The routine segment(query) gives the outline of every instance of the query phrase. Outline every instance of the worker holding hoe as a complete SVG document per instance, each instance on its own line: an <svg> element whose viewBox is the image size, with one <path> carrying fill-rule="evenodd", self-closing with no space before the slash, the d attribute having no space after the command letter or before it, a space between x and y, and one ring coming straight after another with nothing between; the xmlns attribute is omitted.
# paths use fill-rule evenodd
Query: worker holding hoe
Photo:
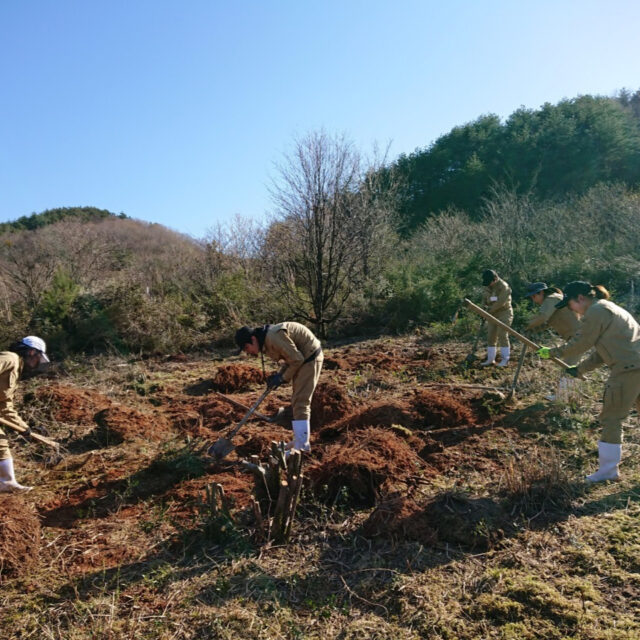
<svg viewBox="0 0 640 640"><path fill-rule="evenodd" d="M566 341L570 340L575 334L579 328L580 322L578 315L567 306L557 309L556 305L563 300L563 294L561 290L555 287L549 287L545 282L535 282L528 285L525 296L531 299L534 304L540 307L537 314L530 320L524 331L525 333L541 331L546 328L551 328ZM549 401L568 401L569 393L577 379L562 375L558 381L556 394L545 396ZM578 355L564 359L568 364L575 365L579 359Z"/></svg>
<svg viewBox="0 0 640 640"><path fill-rule="evenodd" d="M24 422L16 411L13 404L14 393L21 375L25 371L35 372L43 365L49 362L46 352L45 342L41 338L34 336L28 336L19 341L12 344L7 351L0 352L0 417L6 421L29 431L28 425ZM13 459L4 432L0 429L0 493L21 493L29 491L33 488L18 483L15 477Z"/></svg>
<svg viewBox="0 0 640 640"><path fill-rule="evenodd" d="M320 342L308 328L298 322L283 322L283 323L254 328L246 326L239 328L235 335L235 341L241 351L256 356L265 354L274 361L284 361L285 368L267 378L267 386L273 390L284 383L291 382L293 391L291 401L293 413L292 427L293 431L293 440L287 444L286 448L310 452L310 428L311 400L320 375L323 363L323 355Z"/></svg>
<svg viewBox="0 0 640 640"><path fill-rule="evenodd" d="M482 273L482 283L485 287L483 298L483 303L487 311L496 318L506 324L511 325L513 318L513 311L511 303L511 288L505 281L500 278L494 270L488 269ZM487 358L480 366L491 366L496 364L497 346L499 346L501 359L497 366L506 367L510 357L510 344L508 334L504 329L489 321L487 325Z"/></svg>
<svg viewBox="0 0 640 640"><path fill-rule="evenodd" d="M581 354L594 347L594 352L576 366L571 366L566 370L569 375L582 378L585 373L605 364L610 368L610 375L605 386L602 410L598 418L603 430L598 444L599 470L585 478L587 482L598 482L618 479L622 445L622 423L634 404L640 411L640 327L631 314L609 300L610 295L603 286L575 280L566 286L562 300L555 305L560 309L566 306L583 318L576 334L565 346L555 348L541 347L537 353L543 358L556 357L567 359Z"/></svg>

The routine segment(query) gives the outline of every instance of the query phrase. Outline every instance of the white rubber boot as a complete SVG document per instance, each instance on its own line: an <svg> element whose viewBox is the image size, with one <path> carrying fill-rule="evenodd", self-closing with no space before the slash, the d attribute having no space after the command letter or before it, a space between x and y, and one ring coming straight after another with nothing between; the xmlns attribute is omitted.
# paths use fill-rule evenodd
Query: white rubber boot
<svg viewBox="0 0 640 640"><path fill-rule="evenodd" d="M32 490L33 487L20 485L16 480L15 475L13 461L12 457L4 460L0 460L0 493L25 493Z"/></svg>
<svg viewBox="0 0 640 640"><path fill-rule="evenodd" d="M500 361L497 366L504 367L506 367L508 364L510 356L510 347L500 347L501 360Z"/></svg>
<svg viewBox="0 0 640 640"><path fill-rule="evenodd" d="M600 441L598 442L599 462L599 469L594 473L586 477L585 480L588 483L594 483L609 480L619 480L619 471L618 466L621 459L621 444L613 444Z"/></svg>
<svg viewBox="0 0 640 640"><path fill-rule="evenodd" d="M497 351L497 347L493 346L487 346L487 357L486 361L482 362L480 366L490 366L495 364L495 360Z"/></svg>
<svg viewBox="0 0 640 640"><path fill-rule="evenodd" d="M294 437L293 442L293 448L306 452L310 451L310 444L309 440L310 434L310 424L309 420L294 420L292 423Z"/></svg>

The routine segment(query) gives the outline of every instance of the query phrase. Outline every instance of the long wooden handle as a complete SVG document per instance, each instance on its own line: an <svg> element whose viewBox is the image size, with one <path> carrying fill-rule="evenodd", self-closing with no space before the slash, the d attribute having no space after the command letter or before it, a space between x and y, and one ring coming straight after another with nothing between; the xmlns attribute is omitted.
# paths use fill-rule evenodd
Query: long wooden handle
<svg viewBox="0 0 640 640"><path fill-rule="evenodd" d="M25 429L14 424L0 417L0 424L9 428L21 434L29 437L40 442L49 446L57 450L61 449L59 443L44 436L35 432Z"/></svg>
<svg viewBox="0 0 640 640"><path fill-rule="evenodd" d="M213 391L214 394L220 398L233 405L246 411L250 411L250 407L247 406L217 391ZM253 411L253 415L258 418L266 421L271 422L272 420L271 418L257 411Z"/></svg>
<svg viewBox="0 0 640 640"><path fill-rule="evenodd" d="M228 434L227 438L230 440L247 421L266 397L272 390L272 387L267 387L263 393L253 405L234 429Z"/></svg>
<svg viewBox="0 0 640 640"><path fill-rule="evenodd" d="M519 333L506 324L496 318L491 314L469 300L465 298L465 303L474 311L489 321L492 322L502 328L522 342L536 351L540 349L541 347L523 335ZM571 367L566 363L557 357L550 356L549 360L554 362L565 369Z"/></svg>

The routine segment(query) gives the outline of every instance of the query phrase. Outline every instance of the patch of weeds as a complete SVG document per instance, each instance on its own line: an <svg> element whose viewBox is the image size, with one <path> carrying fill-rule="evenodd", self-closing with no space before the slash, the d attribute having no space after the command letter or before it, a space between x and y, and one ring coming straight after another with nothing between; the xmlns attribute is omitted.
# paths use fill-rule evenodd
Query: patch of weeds
<svg viewBox="0 0 640 640"><path fill-rule="evenodd" d="M525 608L523 604L503 595L490 593L483 593L473 600L475 601L468 612L474 619L487 619L500 624L522 620L525 613Z"/></svg>
<svg viewBox="0 0 640 640"><path fill-rule="evenodd" d="M447 369L428 368L421 367L415 370L415 376L418 382L432 382L449 381L451 377L451 372Z"/></svg>
<svg viewBox="0 0 640 640"><path fill-rule="evenodd" d="M332 593L325 597L317 598L316 599L308 598L304 601L304 605L319 619L324 620L330 619L334 613L341 613L345 615L349 613L349 607L348 603L344 601L336 594Z"/></svg>
<svg viewBox="0 0 640 640"><path fill-rule="evenodd" d="M138 524L139 528L144 532L148 534L152 533L155 530L166 520L167 514L166 516L167 508L164 506L156 506L151 509L148 519L141 519Z"/></svg>
<svg viewBox="0 0 640 640"><path fill-rule="evenodd" d="M577 487L570 482L562 461L554 449L542 449L535 447L525 455L512 457L506 464L502 479L506 504L511 514L517 514L527 518L532 518L545 512L558 511L564 511L570 507L572 500L577 496Z"/></svg>
<svg viewBox="0 0 640 640"><path fill-rule="evenodd" d="M536 577L528 575L519 577L508 586L507 593L509 597L519 602L527 608L553 620L558 624L573 628L579 623L582 614L576 602L568 598L553 585Z"/></svg>
<svg viewBox="0 0 640 640"><path fill-rule="evenodd" d="M143 583L154 589L161 590L171 581L175 574L175 567L171 563L165 562L157 566L153 567L151 571L142 575Z"/></svg>
<svg viewBox="0 0 640 640"><path fill-rule="evenodd" d="M212 484L206 486L203 498L196 504L196 513L192 528L182 530L182 539L184 547L195 551L204 542L208 543L212 542L223 546L225 554L233 556L250 552L252 547L247 533L240 528L231 513L220 484Z"/></svg>

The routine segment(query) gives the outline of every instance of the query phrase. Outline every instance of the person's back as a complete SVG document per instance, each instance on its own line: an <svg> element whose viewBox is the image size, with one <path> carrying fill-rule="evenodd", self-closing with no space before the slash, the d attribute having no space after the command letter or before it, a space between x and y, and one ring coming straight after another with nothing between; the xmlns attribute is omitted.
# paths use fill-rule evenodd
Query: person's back
<svg viewBox="0 0 640 640"><path fill-rule="evenodd" d="M596 300L585 313L581 329L578 333L582 338L593 336L593 344L599 357L614 371L622 371L640 368L640 326L629 312L609 300ZM567 352L571 353L571 343Z"/></svg>

